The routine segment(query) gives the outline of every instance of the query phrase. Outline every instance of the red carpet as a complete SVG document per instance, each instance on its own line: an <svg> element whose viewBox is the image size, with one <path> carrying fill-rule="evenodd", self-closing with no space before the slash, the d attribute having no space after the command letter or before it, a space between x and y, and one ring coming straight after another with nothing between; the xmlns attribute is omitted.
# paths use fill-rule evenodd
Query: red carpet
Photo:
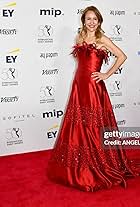
<svg viewBox="0 0 140 207"><path fill-rule="evenodd" d="M46 166L50 155L50 151L44 151L40 152L35 152L8 156L0 157L0 207L140 207L140 177L128 179L128 187L129 188L125 189L119 186L115 187L110 190L103 190L92 193L90 192L83 192L76 189L71 188L56 184L49 181L46 176ZM137 159L140 156L140 152L138 150L134 152L129 151L129 156Z"/></svg>

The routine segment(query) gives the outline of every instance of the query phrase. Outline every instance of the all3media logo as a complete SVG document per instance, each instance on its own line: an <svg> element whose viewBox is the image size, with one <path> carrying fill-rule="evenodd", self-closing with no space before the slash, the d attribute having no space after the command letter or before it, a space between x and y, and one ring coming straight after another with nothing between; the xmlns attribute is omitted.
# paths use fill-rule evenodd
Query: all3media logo
<svg viewBox="0 0 140 207"><path fill-rule="evenodd" d="M4 18L12 18L14 16L15 12L14 6L15 7L16 6L16 2L13 2L3 5L0 4L0 9L1 7L0 12L0 16Z"/></svg>

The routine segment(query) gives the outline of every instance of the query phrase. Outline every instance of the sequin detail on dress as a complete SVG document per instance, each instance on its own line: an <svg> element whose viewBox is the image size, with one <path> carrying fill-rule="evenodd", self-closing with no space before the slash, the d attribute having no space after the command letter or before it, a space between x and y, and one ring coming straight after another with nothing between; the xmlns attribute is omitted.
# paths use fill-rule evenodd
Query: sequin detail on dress
<svg viewBox="0 0 140 207"><path fill-rule="evenodd" d="M74 104L76 105L70 105L68 106L65 118L66 119L70 122L74 123L75 124L81 123L85 125L86 126L94 126L103 127L101 126L107 127L109 122L110 124L110 126L115 127L116 125L115 118L113 113L112 110L108 109L103 110L103 108L98 108L86 106L81 106Z"/></svg>

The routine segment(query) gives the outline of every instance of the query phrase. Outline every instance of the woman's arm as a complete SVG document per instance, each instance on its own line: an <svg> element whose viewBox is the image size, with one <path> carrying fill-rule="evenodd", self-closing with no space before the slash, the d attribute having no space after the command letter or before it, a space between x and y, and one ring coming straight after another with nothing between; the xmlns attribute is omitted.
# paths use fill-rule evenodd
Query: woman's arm
<svg viewBox="0 0 140 207"><path fill-rule="evenodd" d="M118 70L118 69L124 62L127 58L127 57L122 50L113 43L109 38L104 35L103 35L101 39L101 41L104 47L116 56L116 60L114 64L112 66L106 73L102 73L98 72L92 73L93 74L92 76L94 80L98 80L95 82L99 82L100 80L104 80L108 78Z"/></svg>
<svg viewBox="0 0 140 207"><path fill-rule="evenodd" d="M104 35L101 40L107 49L116 56L117 59L116 60L112 67L107 71L107 74L109 78L112 74L114 74L115 71L118 70L118 69L124 62L127 58L127 57L122 50L113 43L109 38Z"/></svg>

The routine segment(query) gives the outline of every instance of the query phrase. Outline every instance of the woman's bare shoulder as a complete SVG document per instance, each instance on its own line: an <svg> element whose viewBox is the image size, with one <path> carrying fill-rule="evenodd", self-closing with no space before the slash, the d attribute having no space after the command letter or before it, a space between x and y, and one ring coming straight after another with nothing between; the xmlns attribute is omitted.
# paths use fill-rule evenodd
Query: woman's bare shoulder
<svg viewBox="0 0 140 207"><path fill-rule="evenodd" d="M75 40L76 44L82 44L83 40L82 36L79 32L76 36Z"/></svg>
<svg viewBox="0 0 140 207"><path fill-rule="evenodd" d="M111 42L112 42L110 38L103 34L101 37L101 42L104 44Z"/></svg>

